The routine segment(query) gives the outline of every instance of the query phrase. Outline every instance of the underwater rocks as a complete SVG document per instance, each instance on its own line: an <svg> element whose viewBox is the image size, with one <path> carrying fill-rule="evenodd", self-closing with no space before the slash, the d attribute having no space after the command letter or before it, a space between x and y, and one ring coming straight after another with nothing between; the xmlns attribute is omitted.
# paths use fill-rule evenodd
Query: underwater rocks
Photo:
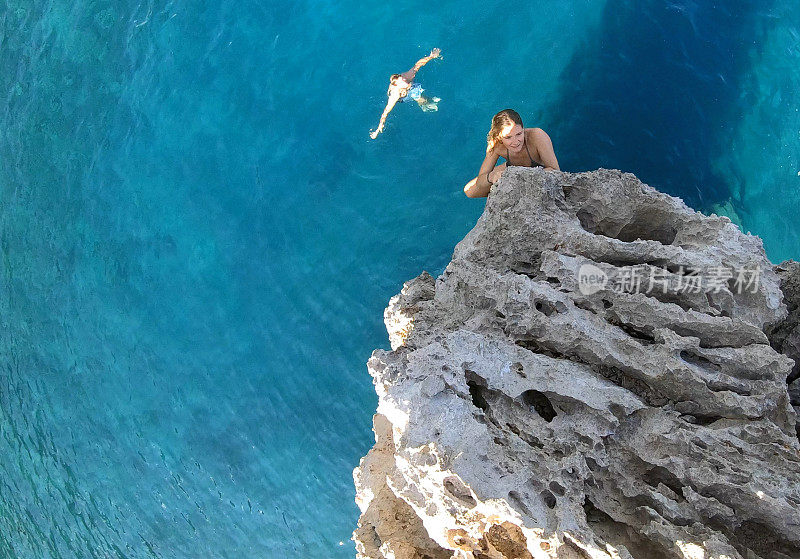
<svg viewBox="0 0 800 559"><path fill-rule="evenodd" d="M696 213L678 199L658 192L629 174L606 170L575 174L511 167L494 187L476 227L456 246L452 261L438 279L425 273L406 283L384 313L392 351L376 350L367 364L380 400L374 417L375 445L353 473L361 515L354 537L360 558L636 558L778 559L800 557L800 451L786 381L795 363L779 351L794 344L780 285L786 273L768 262L759 238L744 234L727 218Z"/></svg>

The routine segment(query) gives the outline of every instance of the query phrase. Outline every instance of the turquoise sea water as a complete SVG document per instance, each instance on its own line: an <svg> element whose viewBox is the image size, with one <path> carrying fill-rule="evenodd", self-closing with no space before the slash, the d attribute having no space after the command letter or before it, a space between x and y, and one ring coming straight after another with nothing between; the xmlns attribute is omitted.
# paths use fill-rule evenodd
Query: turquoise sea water
<svg viewBox="0 0 800 559"><path fill-rule="evenodd" d="M508 2L264 2L7 0L0 8L0 471L0 557L352 557L350 534L357 518L351 472L372 444L371 417L377 402L364 364L374 347L389 347L381 316L389 298L423 269L438 275L481 212L483 201L465 199L461 189L481 164L489 118L500 108L515 107L530 125L549 131L563 170L621 168L707 212L725 212L762 239L773 262L800 255L796 217L800 208L800 5L791 0L728 3L591 0ZM445 55L419 71L418 82L443 100L437 113L424 113L412 102L396 107L378 141L368 139L384 106L388 75L405 70L436 45Z"/></svg>

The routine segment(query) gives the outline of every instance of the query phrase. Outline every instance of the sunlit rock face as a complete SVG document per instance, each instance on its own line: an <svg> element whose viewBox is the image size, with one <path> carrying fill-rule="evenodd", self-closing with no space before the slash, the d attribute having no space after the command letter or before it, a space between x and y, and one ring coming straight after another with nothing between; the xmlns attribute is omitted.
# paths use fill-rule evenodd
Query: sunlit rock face
<svg viewBox="0 0 800 559"><path fill-rule="evenodd" d="M380 400L373 424L377 442L354 473L361 516L354 537L360 558L745 558L800 558L800 451L786 382L794 364L767 335L785 328L787 315L778 275L766 258L759 238L743 234L726 217L706 217L624 173L605 170L575 174L511 167L494 187L479 222L456 248L451 262L438 279L423 272L392 299L384 315L393 351L376 350L367 364Z"/></svg>

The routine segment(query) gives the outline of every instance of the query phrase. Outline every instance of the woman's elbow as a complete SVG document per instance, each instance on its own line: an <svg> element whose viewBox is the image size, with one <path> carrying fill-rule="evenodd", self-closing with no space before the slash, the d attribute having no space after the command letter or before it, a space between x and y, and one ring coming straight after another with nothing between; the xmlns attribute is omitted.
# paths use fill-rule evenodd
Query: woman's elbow
<svg viewBox="0 0 800 559"><path fill-rule="evenodd" d="M483 191L476 187L469 188L465 187L464 190L465 195L470 198L483 198L488 196L488 191Z"/></svg>

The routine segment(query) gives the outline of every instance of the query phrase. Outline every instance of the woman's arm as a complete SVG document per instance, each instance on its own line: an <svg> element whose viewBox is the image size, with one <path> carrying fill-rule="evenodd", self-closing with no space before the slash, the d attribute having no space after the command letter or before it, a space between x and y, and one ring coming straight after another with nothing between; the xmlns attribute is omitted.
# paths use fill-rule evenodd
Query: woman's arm
<svg viewBox="0 0 800 559"><path fill-rule="evenodd" d="M418 70L426 64L431 60L440 56L440 49L434 47L429 55L417 61L413 67L409 70L400 75L404 77L404 79L410 83L414 78Z"/></svg>
<svg viewBox="0 0 800 559"><path fill-rule="evenodd" d="M540 161L544 166L546 170L560 170L559 164L555 155L551 139L545 131L539 128L535 128L531 130L533 143Z"/></svg>
<svg viewBox="0 0 800 559"><path fill-rule="evenodd" d="M383 112L381 116L379 124L376 130L372 131L370 134L371 139L376 139L378 135L383 131L384 125L387 117L397 102L400 98L399 94L393 93L389 98L386 107Z"/></svg>
<svg viewBox="0 0 800 559"><path fill-rule="evenodd" d="M480 168L478 176L467 183L464 188L465 194L471 198L485 197L489 194L492 184L498 180L506 166L505 164L495 167L496 163L500 156L493 150L486 155L486 156Z"/></svg>
<svg viewBox="0 0 800 559"><path fill-rule="evenodd" d="M428 56L424 57L417 61L413 68L416 72L418 70L426 64L431 60L440 56L440 49L437 48L433 48Z"/></svg>

